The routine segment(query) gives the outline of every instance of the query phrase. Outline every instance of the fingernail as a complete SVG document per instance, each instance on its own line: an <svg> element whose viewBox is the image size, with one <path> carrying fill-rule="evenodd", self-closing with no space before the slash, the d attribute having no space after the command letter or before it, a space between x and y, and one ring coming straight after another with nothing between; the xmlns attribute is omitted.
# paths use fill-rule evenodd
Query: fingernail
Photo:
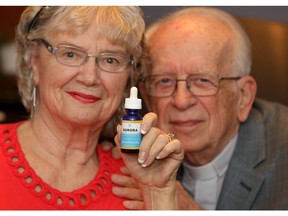
<svg viewBox="0 0 288 216"><path fill-rule="evenodd" d="M144 123L142 123L141 126L141 132L142 134L146 134L147 132L147 125Z"/></svg>
<svg viewBox="0 0 288 216"><path fill-rule="evenodd" d="M142 151L139 153L138 160L138 162L141 164L143 164L146 158L146 153Z"/></svg>
<svg viewBox="0 0 288 216"><path fill-rule="evenodd" d="M156 159L161 159L163 154L160 154L163 152L159 153L156 157Z"/></svg>

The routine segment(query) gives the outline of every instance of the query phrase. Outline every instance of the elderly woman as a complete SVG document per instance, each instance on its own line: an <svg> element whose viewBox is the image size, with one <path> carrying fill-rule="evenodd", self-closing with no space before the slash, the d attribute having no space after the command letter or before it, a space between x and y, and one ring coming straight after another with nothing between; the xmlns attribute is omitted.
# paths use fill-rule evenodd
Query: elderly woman
<svg viewBox="0 0 288 216"><path fill-rule="evenodd" d="M114 173L120 173L120 167L125 164L141 190L146 209L172 209L177 207L175 196L175 178L176 172L183 158L183 150L178 140L172 140L156 127L156 115L151 113L144 116L142 129L146 132L141 143L139 155L122 154L123 160L112 159L110 152L105 152L98 147L99 134L115 134L117 124L122 112L121 103L129 87L129 78L141 56L141 41L144 28L144 23L140 9L136 7L29 7L23 12L16 34L18 57L19 90L24 105L31 113L31 117L25 121L0 126L0 165L1 169L0 182L0 209L125 209L123 198L113 195L110 176ZM117 134L115 139L117 143L121 134Z"/></svg>

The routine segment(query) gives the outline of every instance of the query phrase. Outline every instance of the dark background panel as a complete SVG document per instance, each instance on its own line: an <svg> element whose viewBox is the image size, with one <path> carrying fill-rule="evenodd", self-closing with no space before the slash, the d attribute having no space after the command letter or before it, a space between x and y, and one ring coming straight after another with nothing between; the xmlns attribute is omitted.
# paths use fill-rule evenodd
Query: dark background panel
<svg viewBox="0 0 288 216"><path fill-rule="evenodd" d="M253 64L251 74L256 79L258 86L258 91L257 96L269 100L282 103L288 106L288 6L212 6L225 11L235 16L245 29L251 41L252 45ZM163 16L168 14L176 10L187 7L179 6L142 6L144 13L145 20L147 25Z"/></svg>
<svg viewBox="0 0 288 216"><path fill-rule="evenodd" d="M258 91L257 96L266 99L282 103L288 106L288 6L215 6L226 11L237 17L247 32L252 42L253 61L252 74L258 82ZM27 114L21 103L17 90L15 71L11 70L8 72L3 69L4 67L3 59L5 59L5 64L8 63L13 66L15 59L8 53L12 50L2 52L7 45L13 45L15 27L24 8L23 6L0 6L0 98L0 122L14 122L26 118ZM165 15L179 9L183 6L140 6L143 10L145 19L147 25Z"/></svg>

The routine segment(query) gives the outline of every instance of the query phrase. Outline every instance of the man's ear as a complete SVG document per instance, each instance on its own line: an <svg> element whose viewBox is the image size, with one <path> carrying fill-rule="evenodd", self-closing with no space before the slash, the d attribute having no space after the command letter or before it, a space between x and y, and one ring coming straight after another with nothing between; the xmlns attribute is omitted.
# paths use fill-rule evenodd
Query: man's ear
<svg viewBox="0 0 288 216"><path fill-rule="evenodd" d="M238 104L238 110L237 117L239 121L239 122L243 122L247 119L252 106L256 96L257 88L257 84L255 80L252 76L245 76L238 80L238 85L240 89L240 98Z"/></svg>
<svg viewBox="0 0 288 216"><path fill-rule="evenodd" d="M149 97L146 93L146 90L145 83L141 81L139 81L138 86L138 88L140 92L142 98L143 98L145 105L147 109L147 111L150 111L151 110Z"/></svg>

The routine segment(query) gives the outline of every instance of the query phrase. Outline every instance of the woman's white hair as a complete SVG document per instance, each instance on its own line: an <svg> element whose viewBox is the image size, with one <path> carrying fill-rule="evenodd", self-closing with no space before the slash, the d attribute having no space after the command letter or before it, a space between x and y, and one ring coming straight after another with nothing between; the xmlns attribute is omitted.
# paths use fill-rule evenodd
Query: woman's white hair
<svg viewBox="0 0 288 216"><path fill-rule="evenodd" d="M90 25L93 19L97 21L97 32L109 40L113 43L118 43L126 47L127 51L132 55L136 64L139 60L142 53L142 41L145 25L142 11L140 7L126 6L86 6L80 7L66 6L55 6L36 7L27 7L22 14L16 29L17 63L18 87L22 102L28 112L31 112L33 105L32 96L34 87L33 74L30 63L31 53L31 40L44 38L48 34L57 34L62 33L74 35L83 33ZM123 112L123 106L120 106L118 111L114 115L111 120L112 123L108 130L115 131L116 124L120 121L120 116ZM130 84L128 79L126 90L123 96L123 101L129 92Z"/></svg>

